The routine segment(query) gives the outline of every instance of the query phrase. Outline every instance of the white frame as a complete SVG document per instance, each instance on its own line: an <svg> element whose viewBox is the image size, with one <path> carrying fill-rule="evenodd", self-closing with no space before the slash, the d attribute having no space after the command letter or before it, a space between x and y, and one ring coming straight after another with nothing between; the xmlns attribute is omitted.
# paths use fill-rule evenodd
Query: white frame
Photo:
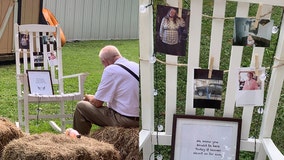
<svg viewBox="0 0 284 160"><path fill-rule="evenodd" d="M28 82L29 88L29 90L31 94L46 95L53 95L54 93L53 89L52 84L51 74L49 70L26 70Z"/></svg>
<svg viewBox="0 0 284 160"><path fill-rule="evenodd" d="M173 129L171 151L171 160L177 160L187 158L202 160L215 159L232 159L238 160L240 147L241 119L218 117L203 116L187 115L180 115L174 114L173 125Z"/></svg>

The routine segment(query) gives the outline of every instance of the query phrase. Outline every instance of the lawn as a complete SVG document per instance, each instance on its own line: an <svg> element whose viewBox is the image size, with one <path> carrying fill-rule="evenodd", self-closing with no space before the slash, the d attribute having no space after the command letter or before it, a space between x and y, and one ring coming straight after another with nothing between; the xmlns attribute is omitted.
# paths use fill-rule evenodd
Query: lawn
<svg viewBox="0 0 284 160"><path fill-rule="evenodd" d="M139 62L139 45L138 40L118 40L114 41L88 41L74 42L66 43L62 50L63 54L63 69L64 75L67 75L85 72L89 73L84 86L86 94L91 94L95 93L97 87L100 81L101 76L103 69L103 67L98 57L98 54L101 48L106 45L113 45L117 46L123 56L128 59L134 61ZM17 101L16 78L16 73L15 64L12 60L11 62L1 62L0 69L0 116L8 118L13 122L18 121ZM54 132L49 124L49 120L33 120L30 124L30 133ZM30 106L32 112L36 112L38 107L42 109L41 113L50 113L57 112L54 106L58 104L34 104ZM76 102L67 102L66 105L68 112L72 113L75 108ZM67 81L65 91L72 90L73 85L72 82ZM59 120L54 120L57 122ZM72 127L71 125L68 126Z"/></svg>

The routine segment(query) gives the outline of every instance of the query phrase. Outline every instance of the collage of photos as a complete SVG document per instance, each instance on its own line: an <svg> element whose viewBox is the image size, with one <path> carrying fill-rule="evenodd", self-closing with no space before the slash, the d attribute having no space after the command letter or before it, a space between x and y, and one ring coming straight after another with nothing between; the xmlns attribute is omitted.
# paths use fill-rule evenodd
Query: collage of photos
<svg viewBox="0 0 284 160"><path fill-rule="evenodd" d="M43 52L33 52L33 56L34 66L36 67L40 67L44 66L44 56L46 56L48 60L49 66L54 66L58 65L58 61L56 53L54 50L56 49L56 43L55 38L52 34L52 36L46 35L48 36L42 36L40 37L41 41L40 50L43 50L43 45L47 45L47 47L48 53L47 51L44 55ZM29 34L27 33L20 33L19 40L19 47L22 49L30 49L29 47L30 41ZM49 51L50 49L52 51Z"/></svg>
<svg viewBox="0 0 284 160"><path fill-rule="evenodd" d="M154 47L155 52L159 52L171 55L180 56L185 56L186 54L186 44L188 37L188 33L190 13L189 10L181 9L183 10L179 11L179 9L175 7L158 5L157 7L156 26L155 46ZM181 17L178 16L178 12L182 12Z"/></svg>

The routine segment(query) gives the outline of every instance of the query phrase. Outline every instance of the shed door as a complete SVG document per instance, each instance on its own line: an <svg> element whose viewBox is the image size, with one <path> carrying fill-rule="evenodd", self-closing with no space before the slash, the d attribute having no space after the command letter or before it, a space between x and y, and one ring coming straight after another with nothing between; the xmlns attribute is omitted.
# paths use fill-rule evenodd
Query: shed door
<svg viewBox="0 0 284 160"><path fill-rule="evenodd" d="M9 53L11 53L13 48L13 20L14 14L13 9L14 5L13 0L1 0L0 3L0 56ZM5 18L6 17L8 18Z"/></svg>

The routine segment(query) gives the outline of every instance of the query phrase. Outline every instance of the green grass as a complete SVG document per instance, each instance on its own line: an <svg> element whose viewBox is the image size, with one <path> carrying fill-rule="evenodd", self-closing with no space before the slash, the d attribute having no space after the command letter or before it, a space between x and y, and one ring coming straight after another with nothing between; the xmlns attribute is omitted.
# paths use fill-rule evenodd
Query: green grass
<svg viewBox="0 0 284 160"><path fill-rule="evenodd" d="M63 69L64 75L69 75L79 73L89 73L85 82L84 89L85 87L85 93L94 94L99 83L103 69L103 67L98 57L98 54L101 48L106 45L115 45L120 51L123 56L128 59L134 61L139 62L139 45L138 40L119 40L115 41L86 41L66 43L62 49L63 55ZM16 73L15 64L12 60L12 62L1 62L0 69L0 116L8 118L13 122L18 121L17 99L16 80ZM54 132L52 128L50 127L48 119L42 119L38 120L32 120L30 123L30 133ZM58 103L53 103L49 104L31 104L30 112L36 114L37 112L37 107L42 108L42 110L39 114L55 113L58 112ZM74 88L76 88L77 84L76 80L72 79L66 81L65 86L65 91L68 92L74 91ZM66 102L66 109L68 113L73 113L76 105L76 101ZM71 125L67 125L67 127L72 127ZM54 121L59 122L59 119Z"/></svg>

